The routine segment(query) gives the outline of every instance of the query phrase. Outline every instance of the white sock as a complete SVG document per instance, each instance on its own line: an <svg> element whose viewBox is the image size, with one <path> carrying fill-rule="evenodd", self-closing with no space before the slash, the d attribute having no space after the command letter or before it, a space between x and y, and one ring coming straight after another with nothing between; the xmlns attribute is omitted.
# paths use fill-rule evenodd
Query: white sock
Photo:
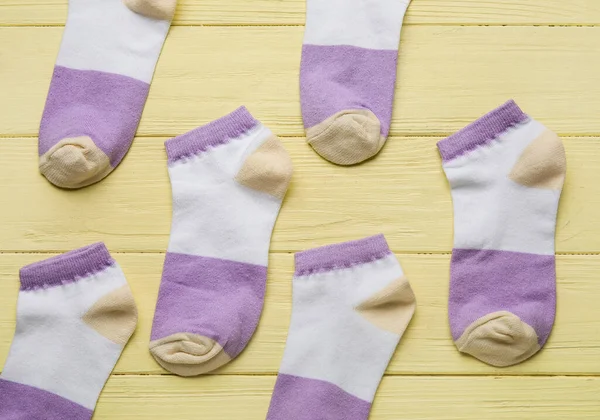
<svg viewBox="0 0 600 420"><path fill-rule="evenodd" d="M39 140L40 171L51 183L64 188L80 188L99 181L106 176L120 163L132 143L146 100L156 64L170 25L177 0L69 0L69 12L40 127Z"/></svg>
<svg viewBox="0 0 600 420"><path fill-rule="evenodd" d="M293 307L291 323L283 359L267 419L272 420L307 419L366 420L377 388L398 343L413 315L416 304L413 292L395 256L391 252L382 234L361 240L318 248L296 254L296 270L293 281Z"/></svg>
<svg viewBox="0 0 600 420"><path fill-rule="evenodd" d="M268 257L271 234L292 174L290 158L278 139L271 131L256 120L243 107L226 116L166 142L173 197L173 217L170 240L164 266L149 350L160 365L177 375L190 376L212 371L236 357L245 347L254 332L262 310L266 281Z"/></svg>
<svg viewBox="0 0 600 420"><path fill-rule="evenodd" d="M53 419L87 420L91 417L100 393L135 328L137 321L137 310L127 282L120 268L102 243L98 243L24 267L20 271L21 287L18 300L16 332L0 380L0 419Z"/></svg>

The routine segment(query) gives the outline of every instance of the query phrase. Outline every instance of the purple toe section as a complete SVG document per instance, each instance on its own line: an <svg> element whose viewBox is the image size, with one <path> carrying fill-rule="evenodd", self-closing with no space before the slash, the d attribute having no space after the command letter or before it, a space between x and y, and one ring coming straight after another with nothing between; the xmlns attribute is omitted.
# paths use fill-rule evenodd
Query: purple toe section
<svg viewBox="0 0 600 420"><path fill-rule="evenodd" d="M325 381L294 376L279 373L266 420L368 420L371 404L348 393L337 386Z"/></svg>
<svg viewBox="0 0 600 420"><path fill-rule="evenodd" d="M192 333L208 337L219 343L231 358L236 357L244 348L254 333L262 311L266 285L267 267L214 258L174 253L167 253L164 266L152 331L151 341L178 333Z"/></svg>
<svg viewBox="0 0 600 420"><path fill-rule="evenodd" d="M381 135L388 136L392 113L398 50L375 50L349 46L329 46L303 45L300 75L301 99L302 113L305 127L309 128L321 122L340 111L351 109L368 109L376 115L381 124Z"/></svg>
<svg viewBox="0 0 600 420"><path fill-rule="evenodd" d="M551 255L541 255L506 251L486 250L454 249L452 254L449 311L450 326L453 338L457 340L472 322L490 313L500 311L509 311L534 328L537 334L540 346L544 345L550 334L554 322L556 307L556 284L555 257Z"/></svg>
<svg viewBox="0 0 600 420"><path fill-rule="evenodd" d="M37 388L0 379L0 419L5 420L90 420L94 412L69 400L52 393Z"/></svg>
<svg viewBox="0 0 600 420"><path fill-rule="evenodd" d="M111 166L115 167L126 154L133 140L149 90L149 84L126 76L91 70L78 70L59 66L55 67L40 127L39 140L39 155L43 154L64 138L83 136L89 136L100 149L109 157Z"/></svg>

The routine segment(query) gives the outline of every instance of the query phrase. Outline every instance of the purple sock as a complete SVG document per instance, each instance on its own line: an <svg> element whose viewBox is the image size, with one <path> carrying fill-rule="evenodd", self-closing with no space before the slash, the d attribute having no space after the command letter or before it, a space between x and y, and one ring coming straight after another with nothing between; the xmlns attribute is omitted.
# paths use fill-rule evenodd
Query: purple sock
<svg viewBox="0 0 600 420"><path fill-rule="evenodd" d="M319 155L336 164L349 165L361 162L377 154L383 146L389 132L395 84L398 47L403 18L411 0L382 0L375 2L367 2L360 0L307 0L307 17L300 75L301 100L302 112L308 142Z"/></svg>
<svg viewBox="0 0 600 420"><path fill-rule="evenodd" d="M522 112L512 100L457 133L438 143L445 173L451 186L455 224L454 250L452 256L449 314L452 336L459 350L494 366L508 366L522 362L537 352L547 341L554 323L556 300L556 284L554 242L557 210L566 171L566 158L561 140L552 132Z"/></svg>
<svg viewBox="0 0 600 420"><path fill-rule="evenodd" d="M168 30L177 0L166 0L159 2L151 0L69 0L69 13L40 126L39 139L39 167L41 172L51 183L63 188L81 188L99 181L109 174L122 160L132 143L148 93L155 66Z"/></svg>

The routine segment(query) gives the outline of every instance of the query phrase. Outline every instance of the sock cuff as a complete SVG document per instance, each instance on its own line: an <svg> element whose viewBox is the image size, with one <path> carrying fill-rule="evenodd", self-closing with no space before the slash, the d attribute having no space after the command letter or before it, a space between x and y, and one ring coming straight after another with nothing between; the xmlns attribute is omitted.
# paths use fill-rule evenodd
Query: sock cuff
<svg viewBox="0 0 600 420"><path fill-rule="evenodd" d="M528 121L529 117L519 107L513 100L509 101L478 119L456 133L437 143L437 146L444 163L452 160L494 140L503 133L514 126Z"/></svg>
<svg viewBox="0 0 600 420"><path fill-rule="evenodd" d="M229 114L177 137L166 141L165 145L169 162L172 163L180 159L201 153L213 147L226 143L232 139L240 136L259 125L259 121L257 121L243 105Z"/></svg>
<svg viewBox="0 0 600 420"><path fill-rule="evenodd" d="M374 236L363 239L315 248L310 250L300 252L295 254L295 276L302 276L317 272L323 272L346 268L356 265L374 261L382 258L392 253L391 252L383 234Z"/></svg>
<svg viewBox="0 0 600 420"><path fill-rule="evenodd" d="M26 266L20 269L21 290L26 290L56 286L77 281L79 279L88 275L101 271L115 263L105 245L101 242L87 246L38 262Z"/></svg>

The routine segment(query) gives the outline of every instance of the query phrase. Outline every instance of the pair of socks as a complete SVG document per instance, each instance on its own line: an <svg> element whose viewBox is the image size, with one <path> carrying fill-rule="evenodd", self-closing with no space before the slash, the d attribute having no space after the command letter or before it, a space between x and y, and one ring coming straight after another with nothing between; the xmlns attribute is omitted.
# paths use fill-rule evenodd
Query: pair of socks
<svg viewBox="0 0 600 420"><path fill-rule="evenodd" d="M20 271L20 289L18 297L16 331L0 379L0 420L90 420L100 393L137 324L137 309L123 272L101 242L24 267Z"/></svg>
<svg viewBox="0 0 600 420"><path fill-rule="evenodd" d="M269 245L272 230L292 173L291 163L285 150L273 133L253 118L244 107L229 115L167 142L168 167L173 193L173 221L151 336L150 352L162 367L180 376L194 376L212 371L232 360L246 347L259 321L265 293ZM297 254L292 321L286 351L270 417L274 419L294 418L303 401L302 395L330 399L332 404L339 404L338 397L349 403L347 410L340 413L368 415L370 404L383 373L414 311L415 298L401 268L382 235L361 240L320 248ZM359 363L363 366L357 375L351 368ZM322 408L327 412L337 409L331 406Z"/></svg>
<svg viewBox="0 0 600 420"><path fill-rule="evenodd" d="M131 145L145 104L154 70L175 10L176 0L69 0L69 13L40 126L38 151L40 172L54 185L70 189L85 187L103 179L121 162ZM300 75L301 105L308 143L322 156L332 162L343 165L359 163L377 154L384 144L389 132L396 75L397 56L402 22L410 0L384 0L375 5L361 0L308 0L307 16Z"/></svg>

